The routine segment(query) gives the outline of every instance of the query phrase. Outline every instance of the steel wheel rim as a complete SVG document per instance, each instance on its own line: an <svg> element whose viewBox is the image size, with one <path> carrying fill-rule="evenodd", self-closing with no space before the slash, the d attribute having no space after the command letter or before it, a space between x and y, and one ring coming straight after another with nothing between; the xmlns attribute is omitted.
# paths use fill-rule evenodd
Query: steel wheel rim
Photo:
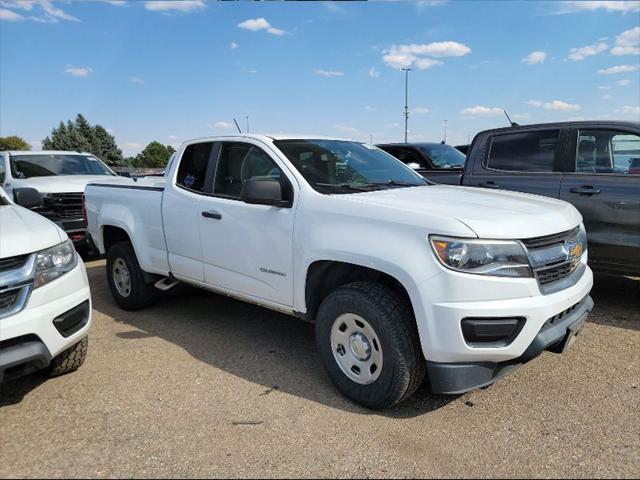
<svg viewBox="0 0 640 480"><path fill-rule="evenodd" d="M351 380L358 384L365 385L375 382L381 374L383 365L383 355L381 343L373 327L361 316L351 313L345 313L336 318L331 329L331 346L334 358L341 371Z"/></svg>
<svg viewBox="0 0 640 480"><path fill-rule="evenodd" d="M130 273L126 263L121 258L117 258L113 264L112 271L112 275L115 287L119 294L123 297L128 297L131 293L131 282Z"/></svg>

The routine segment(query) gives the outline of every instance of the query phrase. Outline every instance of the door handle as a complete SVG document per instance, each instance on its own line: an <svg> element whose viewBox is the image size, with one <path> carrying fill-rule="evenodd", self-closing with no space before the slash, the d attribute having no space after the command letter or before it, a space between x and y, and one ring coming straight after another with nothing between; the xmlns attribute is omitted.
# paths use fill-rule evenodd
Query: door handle
<svg viewBox="0 0 640 480"><path fill-rule="evenodd" d="M501 186L492 181L488 181L486 182L478 183L477 186L488 188L497 189L501 188L499 187Z"/></svg>
<svg viewBox="0 0 640 480"><path fill-rule="evenodd" d="M201 213L203 217L212 219L221 220L222 216L220 213L214 210L209 210L211 211L205 211L201 212Z"/></svg>
<svg viewBox="0 0 640 480"><path fill-rule="evenodd" d="M593 187L594 186L588 185L583 185L585 186L571 188L569 192L584 195L592 195L601 193L601 190Z"/></svg>

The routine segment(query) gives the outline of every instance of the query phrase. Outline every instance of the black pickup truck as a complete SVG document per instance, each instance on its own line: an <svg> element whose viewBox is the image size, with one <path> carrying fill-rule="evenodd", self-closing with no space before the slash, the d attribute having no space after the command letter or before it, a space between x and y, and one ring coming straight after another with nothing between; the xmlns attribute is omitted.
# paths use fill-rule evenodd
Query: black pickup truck
<svg viewBox="0 0 640 480"><path fill-rule="evenodd" d="M440 170L436 168L416 168L424 177L437 183L519 191L558 198L572 203L582 214L589 238L589 250L590 264L595 271L612 274L640 276L640 122L587 121L515 126L479 132L472 142L463 168ZM380 147L402 160L400 153L407 149L418 151L416 146L409 144L395 144L391 150L387 144Z"/></svg>

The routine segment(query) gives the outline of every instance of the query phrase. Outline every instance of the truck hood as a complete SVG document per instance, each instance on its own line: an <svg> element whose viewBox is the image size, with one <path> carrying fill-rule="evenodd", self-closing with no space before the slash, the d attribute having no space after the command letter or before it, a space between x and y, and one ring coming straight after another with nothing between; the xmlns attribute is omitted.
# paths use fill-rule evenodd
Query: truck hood
<svg viewBox="0 0 640 480"><path fill-rule="evenodd" d="M29 210L16 205L12 204L0 206L0 258L10 257L35 252L55 245L63 241L67 236L56 225L42 216Z"/></svg>
<svg viewBox="0 0 640 480"><path fill-rule="evenodd" d="M36 189L42 193L68 193L83 192L87 184L92 181L101 181L116 178L108 175L61 175L59 176L54 176L34 177L26 179L13 179L11 187L16 188L27 187Z"/></svg>
<svg viewBox="0 0 640 480"><path fill-rule="evenodd" d="M345 199L376 206L380 208L395 209L414 213L418 216L429 214L454 218L473 230L479 238L502 239L522 239L548 235L572 229L582 221L580 213L569 203L547 197L506 191L496 191L479 188L442 185L434 185L422 187L398 188L340 196Z"/></svg>

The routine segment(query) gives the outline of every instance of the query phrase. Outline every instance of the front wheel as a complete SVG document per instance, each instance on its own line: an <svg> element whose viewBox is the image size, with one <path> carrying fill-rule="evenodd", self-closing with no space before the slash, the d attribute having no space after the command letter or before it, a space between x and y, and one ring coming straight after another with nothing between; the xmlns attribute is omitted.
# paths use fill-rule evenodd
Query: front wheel
<svg viewBox="0 0 640 480"><path fill-rule="evenodd" d="M335 385L345 396L366 407L376 409L388 408L410 397L425 378L425 365L411 308L403 296L387 286L366 282L354 282L337 289L325 298L319 309L316 322L316 343L323 363Z"/></svg>
<svg viewBox="0 0 640 480"><path fill-rule="evenodd" d="M129 310L137 310L152 304L156 297L155 287L144 282L144 273L140 267L131 243L126 241L122 241L117 243L110 248L107 254L106 271L108 284L113 297L122 309Z"/></svg>

